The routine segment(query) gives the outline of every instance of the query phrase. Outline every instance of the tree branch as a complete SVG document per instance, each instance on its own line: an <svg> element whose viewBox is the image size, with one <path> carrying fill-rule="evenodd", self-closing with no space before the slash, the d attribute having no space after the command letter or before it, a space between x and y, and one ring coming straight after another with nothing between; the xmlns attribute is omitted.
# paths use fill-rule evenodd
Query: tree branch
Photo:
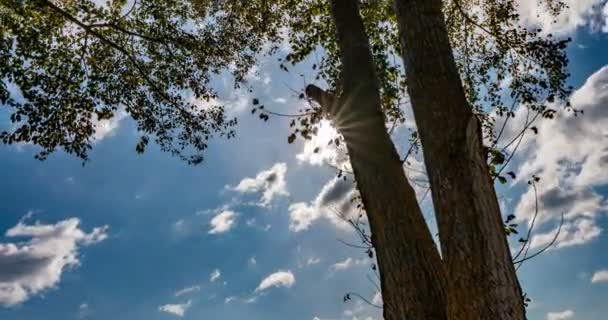
<svg viewBox="0 0 608 320"><path fill-rule="evenodd" d="M320 105L324 113L330 116L335 115L335 109L337 101L334 95L324 90L313 84L309 84L305 90L306 95Z"/></svg>
<svg viewBox="0 0 608 320"><path fill-rule="evenodd" d="M561 232L564 222L564 215L562 212L560 223L557 231L551 242L537 252L529 256L524 256L521 260L515 261L514 260L514 264L519 264L519 266L517 266L516 270L518 270L525 261L532 259L538 256L543 253L550 248L555 244Z"/></svg>

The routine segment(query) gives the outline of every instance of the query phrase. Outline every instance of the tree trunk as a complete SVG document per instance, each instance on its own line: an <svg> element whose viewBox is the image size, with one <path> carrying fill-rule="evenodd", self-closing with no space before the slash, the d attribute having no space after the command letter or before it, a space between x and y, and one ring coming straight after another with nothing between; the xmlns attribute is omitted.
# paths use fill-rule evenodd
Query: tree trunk
<svg viewBox="0 0 608 320"><path fill-rule="evenodd" d="M423 319L446 320L445 299L443 288L443 271L439 254L419 207L415 194L404 173L399 156L387 132L380 101L378 82L368 40L359 11L358 0L331 0L332 14L336 28L342 63L342 94L333 107L324 106L345 140L356 180L369 221L381 279L381 286L384 304L384 320ZM334 100L325 98L320 102ZM310 93L315 90L306 90Z"/></svg>
<svg viewBox="0 0 608 320"><path fill-rule="evenodd" d="M521 290L513 264L503 227L501 214L493 184L489 176L486 161L482 154L482 144L479 125L467 101L453 56L441 7L441 0L395 0L404 62L407 76L408 90L424 152L425 163L430 181L446 275L448 314L449 320L470 319L504 319L523 320L525 316Z"/></svg>

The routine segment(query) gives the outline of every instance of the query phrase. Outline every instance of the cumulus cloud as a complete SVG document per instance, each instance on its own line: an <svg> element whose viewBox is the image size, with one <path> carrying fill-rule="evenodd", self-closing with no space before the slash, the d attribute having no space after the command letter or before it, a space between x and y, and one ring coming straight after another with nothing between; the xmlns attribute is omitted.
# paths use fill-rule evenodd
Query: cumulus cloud
<svg viewBox="0 0 608 320"><path fill-rule="evenodd" d="M357 194L352 181L339 178L334 178L324 185L317 197L310 203L300 202L291 204L288 209L290 214L290 229L295 232L307 230L313 222L322 217L326 218L339 228L349 228L348 223L342 218L354 218L359 212L355 204L352 200Z"/></svg>
<svg viewBox="0 0 608 320"><path fill-rule="evenodd" d="M284 163L277 163L269 169L260 172L253 178L246 178L240 181L239 184L234 187L227 186L230 189L242 193L261 193L261 197L259 205L267 207L278 196L288 196L289 194L286 188L286 183L285 176L287 169L287 165Z"/></svg>
<svg viewBox="0 0 608 320"><path fill-rule="evenodd" d="M229 210L225 210L213 217L210 222L211 228L208 234L217 234L224 233L228 231L235 225L236 219L236 212Z"/></svg>
<svg viewBox="0 0 608 320"><path fill-rule="evenodd" d="M213 282L220 278L221 274L220 270L219 269L215 269L210 275L210 282Z"/></svg>
<svg viewBox="0 0 608 320"><path fill-rule="evenodd" d="M575 92L571 98L573 107L585 113L577 116L560 106L553 106L557 111L554 120L543 120L536 124L538 131L538 135L527 135L522 142L516 157L515 165L520 183L535 175L542 177L538 187L538 208L537 227L547 222L559 220L563 213L566 220L556 248L580 244L597 238L601 230L597 225L597 216L601 213L608 211L608 204L605 195L598 193L598 189L608 185L608 173L605 169L608 162L608 130L605 125L608 121L608 66L602 68L588 78L584 85ZM515 209L518 222L530 222L536 211L535 194L531 188L520 197ZM506 130L507 136L512 136L518 129L514 124L521 124L525 118L525 108L520 108L514 119L510 122L513 126ZM539 234L532 242L538 246L551 240L551 234Z"/></svg>
<svg viewBox="0 0 608 320"><path fill-rule="evenodd" d="M569 6L562 11L560 15L556 17L552 16L543 3L547 0L518 0L518 9L523 23L528 26L542 29L544 33L563 34L572 33L582 27L589 27L596 30L606 29L606 23L603 18L602 9L602 4L606 0L563 0Z"/></svg>
<svg viewBox="0 0 608 320"><path fill-rule="evenodd" d="M311 206L307 203L302 202L298 202L290 205L288 209L290 216L290 230L297 232L307 230L313 222L317 220L321 216L321 212L316 207Z"/></svg>
<svg viewBox="0 0 608 320"><path fill-rule="evenodd" d="M268 289L272 287L284 287L289 288L293 286L295 282L295 277L291 271L287 270L288 271L278 271L268 276L261 281L259 285L255 290L255 292L260 292Z"/></svg>
<svg viewBox="0 0 608 320"><path fill-rule="evenodd" d="M183 317L187 311L191 306L191 300L189 300L185 303L179 304L167 304L160 306L158 310L162 312L174 315L174 316Z"/></svg>
<svg viewBox="0 0 608 320"><path fill-rule="evenodd" d="M41 293L45 290L56 287L59 282L64 270L80 265L79 254L80 247L91 245L102 241L107 238L107 226L98 227L87 233L80 229L80 220L75 217L52 224L39 224L27 225L21 220L17 225L6 231L5 236L11 238L28 238L29 240L23 242L7 243L0 243L0 305L7 307L16 305L28 300L31 296Z"/></svg>
<svg viewBox="0 0 608 320"><path fill-rule="evenodd" d="M547 233L541 233L532 237L530 245L530 249L541 248L550 244L559 230L559 234L552 248L558 249L572 246L581 245L598 238L602 230L597 226L593 220L587 219L580 219L573 222L565 223L561 228L561 230L555 229Z"/></svg>
<svg viewBox="0 0 608 320"><path fill-rule="evenodd" d="M178 297L200 291L201 289L201 287L197 285L189 287L186 287L175 292L173 296Z"/></svg>
<svg viewBox="0 0 608 320"><path fill-rule="evenodd" d="M600 270L596 272L595 272L592 277L591 280L592 283L604 282L608 282L608 270Z"/></svg>
<svg viewBox="0 0 608 320"><path fill-rule="evenodd" d="M564 310L566 311L558 312L549 312L546 317L547 320L568 320L573 318L574 316L574 312L571 310Z"/></svg>

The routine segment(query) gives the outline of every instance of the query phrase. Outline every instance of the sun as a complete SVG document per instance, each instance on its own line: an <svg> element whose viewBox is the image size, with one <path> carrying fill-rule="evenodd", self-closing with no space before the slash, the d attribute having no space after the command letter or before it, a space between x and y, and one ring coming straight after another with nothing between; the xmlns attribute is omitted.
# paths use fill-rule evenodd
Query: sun
<svg viewBox="0 0 608 320"><path fill-rule="evenodd" d="M330 121L326 119L322 119L317 126L317 133L313 140L316 140L317 144L323 144L327 145L331 140L335 139L338 135L337 131L332 125Z"/></svg>

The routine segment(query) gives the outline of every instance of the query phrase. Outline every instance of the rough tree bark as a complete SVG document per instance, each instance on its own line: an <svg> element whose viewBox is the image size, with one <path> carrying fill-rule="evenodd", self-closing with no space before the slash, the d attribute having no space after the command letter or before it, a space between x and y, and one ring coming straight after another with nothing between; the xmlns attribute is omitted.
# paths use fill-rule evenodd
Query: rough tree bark
<svg viewBox="0 0 608 320"><path fill-rule="evenodd" d="M387 132L381 107L378 82L368 40L359 11L358 0L331 0L332 12L341 54L342 72L342 92L336 100L314 86L307 87L307 94L321 104L345 139L356 182L368 216L381 277L381 284L384 306L384 320L419 319L446 319L445 300L443 289L443 273L440 256L422 215L413 189L407 180L398 154Z"/></svg>
<svg viewBox="0 0 608 320"><path fill-rule="evenodd" d="M397 12L401 43L408 84L408 90L423 148L425 162L430 181L446 275L448 314L449 320L470 319L494 319L523 320L525 316L521 290L513 264L503 227L500 209L482 152L482 142L479 137L479 125L467 101L453 56L441 7L441 0L395 0L395 7Z"/></svg>

